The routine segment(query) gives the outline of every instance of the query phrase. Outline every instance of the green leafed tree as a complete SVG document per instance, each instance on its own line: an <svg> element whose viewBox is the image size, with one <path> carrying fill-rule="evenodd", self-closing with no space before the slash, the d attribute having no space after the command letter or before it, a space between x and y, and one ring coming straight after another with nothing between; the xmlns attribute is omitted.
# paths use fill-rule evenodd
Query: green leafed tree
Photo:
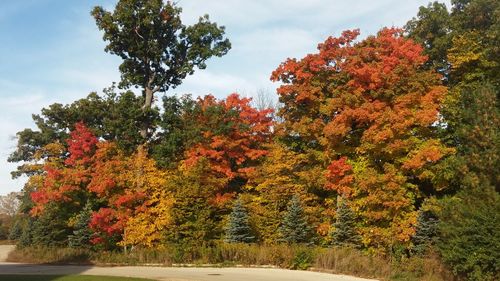
<svg viewBox="0 0 500 281"><path fill-rule="evenodd" d="M179 161L183 159L187 148L194 143L199 142L202 134L199 126L204 126L193 117L200 113L200 104L189 95L185 95L179 98L174 96L163 96L163 111L157 124L159 129L154 139L151 143L151 153L160 167L166 167L171 168L176 166Z"/></svg>
<svg viewBox="0 0 500 281"><path fill-rule="evenodd" d="M8 162L24 162L16 171L12 172L13 177L18 177L22 175L31 175L40 173L42 169L35 169L34 163L48 158L47 153L40 153L43 147L50 143L58 143L65 144L70 132L78 122L82 122L93 131L98 138L117 142L122 149L131 153L144 141L140 135L138 128L144 121L155 122L159 116L156 108L149 111L149 116L144 116L141 109L142 98L135 96L133 92L129 91L121 93L116 93L115 88L111 87L104 90L104 94L91 93L86 97L68 104L55 103L41 110L41 114L32 114L36 129L27 128L17 133L17 147L8 158Z"/></svg>
<svg viewBox="0 0 500 281"><path fill-rule="evenodd" d="M110 12L99 6L93 9L92 14L96 21L98 28L104 32L103 38L108 44L105 50L110 53L120 56L123 61L119 68L121 73L121 81L120 86L124 88L135 87L141 89L144 100L142 107L144 114L152 107L155 92L164 92L179 85L186 76L194 73L195 68L204 69L206 65L206 60L213 56L224 56L231 47L229 40L224 37L224 28L210 21L208 15L202 16L197 23L187 26L182 23L180 16L182 10L169 0L166 4L161 0L120 0L117 4L114 11ZM152 124L144 121L141 128L141 136L146 137Z"/></svg>
<svg viewBox="0 0 500 281"><path fill-rule="evenodd" d="M410 37L425 47L425 53L429 56L429 60L425 64L428 69L435 69L445 76L446 78L449 71L449 64L446 58L447 51L451 44L449 28L450 16L445 4L437 2L432 2L426 7L420 7L416 18L414 18L407 23L405 27L409 33Z"/></svg>
<svg viewBox="0 0 500 281"><path fill-rule="evenodd" d="M308 243L310 239L310 228L299 198L298 196L293 196L288 205L287 212L284 217L281 225L279 230L281 235L281 241L292 244L293 243Z"/></svg>
<svg viewBox="0 0 500 281"><path fill-rule="evenodd" d="M355 217L354 213L350 208L347 203L345 199L341 199L339 203L336 214L336 220L330 233L331 244L334 246L343 246L356 247L361 245L361 239L359 235L356 231L355 221Z"/></svg>
<svg viewBox="0 0 500 281"><path fill-rule="evenodd" d="M226 227L226 234L225 241L229 243L249 243L254 242L255 238L252 234L252 230L249 224L249 218L248 213L241 199L237 199L230 214L228 223Z"/></svg>

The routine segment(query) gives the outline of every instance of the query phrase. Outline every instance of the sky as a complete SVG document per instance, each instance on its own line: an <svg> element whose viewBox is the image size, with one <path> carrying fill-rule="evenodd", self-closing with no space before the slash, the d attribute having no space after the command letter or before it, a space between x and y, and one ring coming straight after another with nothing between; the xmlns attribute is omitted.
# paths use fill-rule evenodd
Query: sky
<svg viewBox="0 0 500 281"><path fill-rule="evenodd" d="M105 43L89 12L96 4L112 11L117 0L24 0L19 1L0 1L0 195L21 190L26 178L13 180L9 174L18 164L7 162L7 157L15 149L17 132L25 128L35 128L30 115L39 113L42 108L56 102L65 104L84 97L94 91L99 92L120 79L118 68L120 58L104 52ZM402 26L417 13L420 6L428 4L428 0L214 0L207 1L193 0L177 0L178 5L183 8L182 19L187 24L195 23L200 15L209 14L212 21L226 27L226 34L232 44L232 48L226 56L209 60L207 69L199 71L187 78L181 86L169 91L166 95L190 93L194 96L209 94L222 98L235 91L246 96L254 96L259 90L274 94L277 85L270 82L269 78L273 70L288 57L302 58L309 53L315 52L317 44L324 41L329 36L339 36L343 30L361 28L361 38L374 34L384 26ZM444 2L449 6L449 0Z"/></svg>

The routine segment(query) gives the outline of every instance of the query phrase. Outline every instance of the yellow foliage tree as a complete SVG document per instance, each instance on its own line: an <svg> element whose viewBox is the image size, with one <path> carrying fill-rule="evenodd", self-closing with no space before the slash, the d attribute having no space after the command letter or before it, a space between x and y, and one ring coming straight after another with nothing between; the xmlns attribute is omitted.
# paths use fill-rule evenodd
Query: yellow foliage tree
<svg viewBox="0 0 500 281"><path fill-rule="evenodd" d="M137 246L152 247L158 246L162 238L162 234L165 229L171 222L171 209L174 201L171 193L165 187L169 177L169 173L158 169L154 160L147 157L147 153L142 145L138 150L128 161L128 165L129 169L123 174L130 188L139 193L144 194L144 200L142 204L134 210L133 214L127 221L124 230L123 241L119 243L124 246L131 245Z"/></svg>
<svg viewBox="0 0 500 281"><path fill-rule="evenodd" d="M269 145L269 155L253 176L247 188L255 193L252 197L251 211L253 223L257 229L261 240L266 243L277 242L279 233L276 231L281 223L281 219L286 211L289 200L295 195L299 196L311 224L319 235L326 236L335 207L335 200L323 197L326 193L323 188L325 181L322 154L312 151L301 153L295 152L278 143Z"/></svg>

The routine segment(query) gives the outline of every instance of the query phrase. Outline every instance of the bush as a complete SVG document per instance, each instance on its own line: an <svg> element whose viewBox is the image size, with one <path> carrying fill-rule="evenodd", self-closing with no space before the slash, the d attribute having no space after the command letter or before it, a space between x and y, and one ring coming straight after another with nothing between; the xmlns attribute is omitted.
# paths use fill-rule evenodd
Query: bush
<svg viewBox="0 0 500 281"><path fill-rule="evenodd" d="M305 270L309 268L312 264L314 261L314 255L312 251L304 250L300 250L302 251L298 251L294 257L290 266L290 269L294 269Z"/></svg>

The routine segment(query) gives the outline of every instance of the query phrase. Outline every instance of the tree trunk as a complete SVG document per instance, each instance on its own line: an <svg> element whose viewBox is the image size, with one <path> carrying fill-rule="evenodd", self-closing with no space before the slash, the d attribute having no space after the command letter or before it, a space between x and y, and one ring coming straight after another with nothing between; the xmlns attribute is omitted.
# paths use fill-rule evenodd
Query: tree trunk
<svg viewBox="0 0 500 281"><path fill-rule="evenodd" d="M145 101L143 106L142 109L144 117L145 118L142 124L142 126L140 130L140 135L146 140L148 133L150 125L150 122L146 119L147 111L152 108L153 96L154 93L152 89L146 86L145 91Z"/></svg>

